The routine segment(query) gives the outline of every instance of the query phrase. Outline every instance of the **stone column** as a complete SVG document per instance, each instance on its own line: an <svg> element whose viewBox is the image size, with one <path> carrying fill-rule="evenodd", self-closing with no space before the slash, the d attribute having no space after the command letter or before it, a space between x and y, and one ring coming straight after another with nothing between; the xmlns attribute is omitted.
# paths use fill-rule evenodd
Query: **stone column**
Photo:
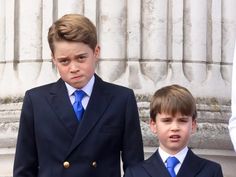
<svg viewBox="0 0 236 177"><path fill-rule="evenodd" d="M105 0L101 0L98 4L98 19L97 24L99 39L99 41L101 48L100 62L97 69L98 73L106 80L113 82L117 80L122 76L125 71L126 67L126 63L125 59L126 55L126 14L127 16L126 7L126 0L115 1Z"/></svg>

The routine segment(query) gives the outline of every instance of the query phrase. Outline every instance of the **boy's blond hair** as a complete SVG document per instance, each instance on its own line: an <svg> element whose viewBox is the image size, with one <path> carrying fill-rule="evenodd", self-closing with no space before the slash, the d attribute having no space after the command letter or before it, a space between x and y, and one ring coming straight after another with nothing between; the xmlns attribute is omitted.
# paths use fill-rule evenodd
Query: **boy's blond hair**
<svg viewBox="0 0 236 177"><path fill-rule="evenodd" d="M171 85L162 88L156 91L152 98L150 105L150 117L155 123L156 119L156 115L159 113L165 113L174 116L177 114L185 115L186 116L190 116L195 120L197 116L196 105L195 99L194 98L190 92L185 88L181 86L177 85Z"/></svg>
<svg viewBox="0 0 236 177"><path fill-rule="evenodd" d="M68 14L63 16L52 24L53 25L49 28L48 35L48 40L49 44L52 54L54 54L54 42L57 41L63 41L78 42L82 42L86 44L92 49L94 50L97 44L97 33L96 28L92 22L89 19L82 15L76 14Z"/></svg>

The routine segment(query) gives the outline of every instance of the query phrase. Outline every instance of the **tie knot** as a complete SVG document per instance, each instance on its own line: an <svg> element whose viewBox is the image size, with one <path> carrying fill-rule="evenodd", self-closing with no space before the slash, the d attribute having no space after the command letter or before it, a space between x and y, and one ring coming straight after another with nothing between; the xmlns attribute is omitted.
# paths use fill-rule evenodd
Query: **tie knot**
<svg viewBox="0 0 236 177"><path fill-rule="evenodd" d="M81 102L81 101L85 95L86 93L82 90L76 90L74 93L75 98L75 102Z"/></svg>
<svg viewBox="0 0 236 177"><path fill-rule="evenodd" d="M176 157L172 156L174 157L168 157L166 163L167 161L167 168L175 168L175 167L179 162L179 161Z"/></svg>

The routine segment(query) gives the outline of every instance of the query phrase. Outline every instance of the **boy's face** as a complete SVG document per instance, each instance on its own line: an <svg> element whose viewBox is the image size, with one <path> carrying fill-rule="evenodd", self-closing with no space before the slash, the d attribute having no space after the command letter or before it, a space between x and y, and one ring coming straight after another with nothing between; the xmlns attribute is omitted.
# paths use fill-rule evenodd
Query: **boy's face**
<svg viewBox="0 0 236 177"><path fill-rule="evenodd" d="M196 120L192 121L192 117L188 116L184 116L180 114L175 115L174 117L171 115L163 113L159 114L157 114L155 123L152 119L150 122L150 126L153 133L156 134L159 139L160 147L168 153L173 155L177 153L183 149L187 145L190 138L191 134L195 132L196 128Z"/></svg>
<svg viewBox="0 0 236 177"><path fill-rule="evenodd" d="M94 51L87 45L81 42L56 41L58 42L54 42L54 54L52 54L53 60L54 63L57 68L62 79L70 85L75 88L81 88L85 86L94 74L100 50L99 46L96 47Z"/></svg>

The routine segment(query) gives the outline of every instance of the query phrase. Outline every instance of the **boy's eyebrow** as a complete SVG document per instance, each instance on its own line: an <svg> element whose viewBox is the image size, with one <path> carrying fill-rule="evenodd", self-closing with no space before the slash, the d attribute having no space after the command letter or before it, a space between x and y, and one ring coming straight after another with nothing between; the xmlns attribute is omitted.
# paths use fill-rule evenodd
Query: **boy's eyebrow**
<svg viewBox="0 0 236 177"><path fill-rule="evenodd" d="M67 59L67 57L65 56L59 56L61 57L56 57L56 59L63 60L63 59Z"/></svg>
<svg viewBox="0 0 236 177"><path fill-rule="evenodd" d="M173 117L175 116L167 116L163 117L159 117L162 119L174 118Z"/></svg>
<svg viewBox="0 0 236 177"><path fill-rule="evenodd" d="M189 116L180 116L176 118L180 119L189 119L191 117Z"/></svg>
<svg viewBox="0 0 236 177"><path fill-rule="evenodd" d="M75 54L75 58L76 57L83 55L88 55L88 53L86 52L82 53L79 53Z"/></svg>
<svg viewBox="0 0 236 177"><path fill-rule="evenodd" d="M84 56L88 55L88 53L84 52L86 53L75 54L75 57ZM57 59L61 60L69 58L66 56L60 56L55 59Z"/></svg>
<svg viewBox="0 0 236 177"><path fill-rule="evenodd" d="M187 119L191 117L192 116L187 116L183 115L176 117L177 116L167 115L169 116L161 117L159 118L164 118L162 119L167 118L174 118L174 117L183 119Z"/></svg>

